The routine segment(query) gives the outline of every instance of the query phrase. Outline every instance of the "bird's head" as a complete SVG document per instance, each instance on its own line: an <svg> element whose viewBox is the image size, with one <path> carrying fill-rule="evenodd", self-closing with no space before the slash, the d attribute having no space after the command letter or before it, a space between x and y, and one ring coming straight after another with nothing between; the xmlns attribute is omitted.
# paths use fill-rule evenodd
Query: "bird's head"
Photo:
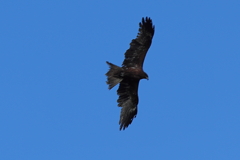
<svg viewBox="0 0 240 160"><path fill-rule="evenodd" d="M145 79L149 80L148 74L144 72L143 77L143 79Z"/></svg>

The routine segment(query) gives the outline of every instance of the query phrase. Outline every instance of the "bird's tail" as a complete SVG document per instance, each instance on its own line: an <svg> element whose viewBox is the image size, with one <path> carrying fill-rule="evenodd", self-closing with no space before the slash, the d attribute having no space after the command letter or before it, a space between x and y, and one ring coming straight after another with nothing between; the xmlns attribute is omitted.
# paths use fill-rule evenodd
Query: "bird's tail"
<svg viewBox="0 0 240 160"><path fill-rule="evenodd" d="M122 74L123 70L122 68L111 63L107 61L106 63L108 64L110 68L108 72L106 74L107 78L107 82L106 82L109 86L108 88L110 89L114 87L116 85L121 82L123 78L121 76L121 72Z"/></svg>

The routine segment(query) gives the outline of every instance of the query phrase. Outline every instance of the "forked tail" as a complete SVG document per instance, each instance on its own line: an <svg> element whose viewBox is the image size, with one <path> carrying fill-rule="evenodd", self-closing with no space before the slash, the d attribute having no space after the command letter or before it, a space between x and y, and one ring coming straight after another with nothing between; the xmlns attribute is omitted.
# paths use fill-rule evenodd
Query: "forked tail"
<svg viewBox="0 0 240 160"><path fill-rule="evenodd" d="M108 72L106 74L107 78L107 82L105 82L109 85L108 89L111 89L116 85L121 82L123 78L121 76L121 72L122 74L123 70L122 68L115 65L107 61L106 63L108 64L110 68Z"/></svg>

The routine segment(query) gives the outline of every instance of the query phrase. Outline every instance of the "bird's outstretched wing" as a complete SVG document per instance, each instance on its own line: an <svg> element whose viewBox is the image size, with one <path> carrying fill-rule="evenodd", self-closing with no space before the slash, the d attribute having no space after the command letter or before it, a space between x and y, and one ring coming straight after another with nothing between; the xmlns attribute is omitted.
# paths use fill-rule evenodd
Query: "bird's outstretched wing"
<svg viewBox="0 0 240 160"><path fill-rule="evenodd" d="M142 17L142 22L139 23L139 31L136 39L133 39L130 44L130 48L125 52L125 58L122 64L123 67L138 67L142 68L145 57L148 50L151 45L153 36L154 34L154 27L150 18L146 17L145 19L143 18Z"/></svg>
<svg viewBox="0 0 240 160"><path fill-rule="evenodd" d="M141 80L135 79L124 79L120 84L119 88L118 88L117 92L119 96L118 100L117 100L119 108L120 107L122 107L120 117L119 123L120 125L120 130L123 129L123 130L129 126L132 122L133 118L135 118L137 114L138 96L138 89L139 81Z"/></svg>

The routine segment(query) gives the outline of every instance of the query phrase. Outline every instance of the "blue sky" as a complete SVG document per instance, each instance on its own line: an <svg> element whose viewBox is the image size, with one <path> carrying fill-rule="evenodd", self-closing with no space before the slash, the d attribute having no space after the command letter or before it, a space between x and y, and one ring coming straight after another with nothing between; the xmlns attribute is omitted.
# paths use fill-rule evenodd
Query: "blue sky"
<svg viewBox="0 0 240 160"><path fill-rule="evenodd" d="M240 160L240 44L240 20L240 2L236 0L229 1L219 0L187 0L179 1L175 0L151 1L76 1L29 1L0 1L1 34L0 39L0 128L0 160L51 160L56 159L61 160L126 159L203 160ZM119 131L119 119L120 109L117 105L117 87L109 91L105 82L108 67L104 61L109 61L117 65L121 65L126 51L132 39L136 37L138 29L138 24L145 15L151 17L155 26L155 33L152 45L145 59L144 70L148 73L150 80L141 80L139 88L139 96L140 100L138 114L131 125L125 131Z"/></svg>

